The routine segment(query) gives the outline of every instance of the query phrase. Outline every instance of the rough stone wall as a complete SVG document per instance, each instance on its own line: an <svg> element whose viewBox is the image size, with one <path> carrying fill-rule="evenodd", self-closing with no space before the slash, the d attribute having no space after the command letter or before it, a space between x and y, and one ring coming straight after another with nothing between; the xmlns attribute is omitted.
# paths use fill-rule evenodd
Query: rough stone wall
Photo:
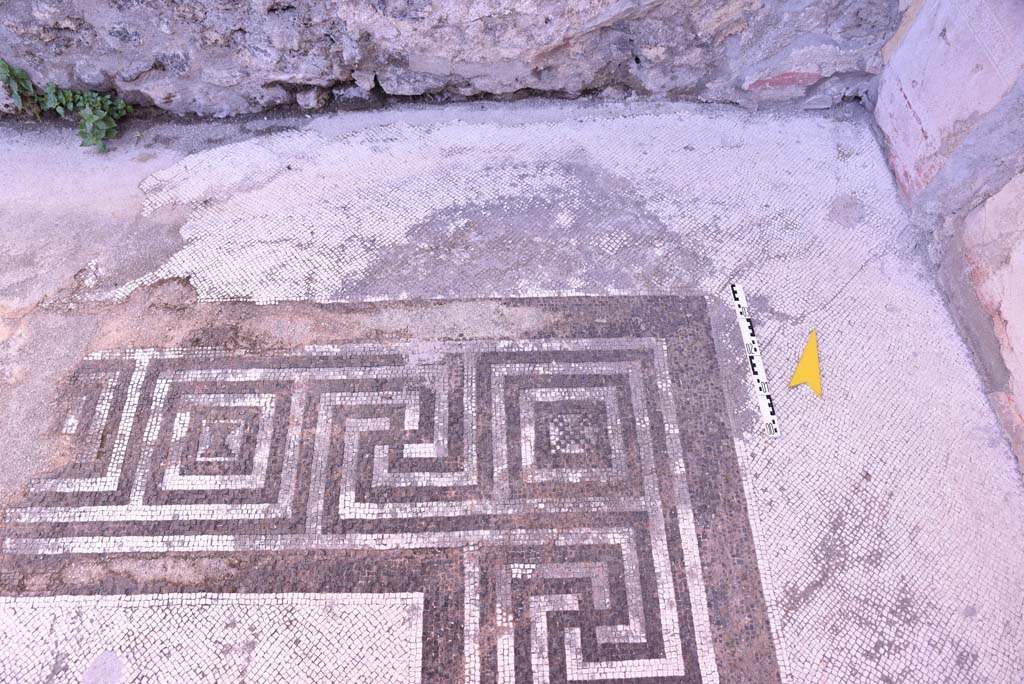
<svg viewBox="0 0 1024 684"><path fill-rule="evenodd" d="M36 80L101 90L115 89L135 103L150 103L173 112L220 116L255 111L294 101L311 108L328 104L333 89L340 100L351 99L376 88L393 95L441 94L456 97L537 91L568 96L605 88L751 105L781 101L826 108L845 96L862 96L881 67L880 50L898 24L898 0L450 0L7 0L0 15L0 57L26 69Z"/></svg>
<svg viewBox="0 0 1024 684"><path fill-rule="evenodd" d="M1024 463L1024 246L1024 182L1018 174L1024 173L1024 4L1017 0L981 0L965 4L957 0L915 0L904 3L904 20L895 37L883 51L887 61L880 80L875 115L884 137L890 162L898 182L911 202L913 221L929 238L929 247L954 316L979 361L994 406L1001 415L1018 454Z"/></svg>

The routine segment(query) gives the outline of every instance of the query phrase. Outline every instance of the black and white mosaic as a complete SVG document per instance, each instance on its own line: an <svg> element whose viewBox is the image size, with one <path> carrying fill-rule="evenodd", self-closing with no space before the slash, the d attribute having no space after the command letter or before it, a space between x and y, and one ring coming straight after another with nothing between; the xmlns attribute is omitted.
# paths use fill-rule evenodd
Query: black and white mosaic
<svg viewBox="0 0 1024 684"><path fill-rule="evenodd" d="M73 378L57 423L76 446L60 473L31 487L26 505L6 511L1 590L7 597L122 596L197 592L263 594L422 594L422 682L779 682L736 458L729 438L706 314L700 298L620 298L511 301L507 306L546 306L560 322L543 334L513 340L425 339L326 346L259 355L210 349L136 349L99 353L86 359ZM229 570L171 580L101 571L112 558L145 564L156 558L231 560Z"/></svg>

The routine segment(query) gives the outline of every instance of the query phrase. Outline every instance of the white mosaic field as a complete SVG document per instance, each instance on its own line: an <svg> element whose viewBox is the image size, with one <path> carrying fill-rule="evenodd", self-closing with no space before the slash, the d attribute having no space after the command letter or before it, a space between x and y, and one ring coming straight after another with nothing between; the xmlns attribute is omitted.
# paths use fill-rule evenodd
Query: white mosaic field
<svg viewBox="0 0 1024 684"><path fill-rule="evenodd" d="M65 596L0 598L0 636L5 646L0 664L0 681L99 684L143 681L157 683L249 681L338 681L366 683L418 684L423 596L396 594L279 594L270 598L265 594L154 594L126 596Z"/></svg>

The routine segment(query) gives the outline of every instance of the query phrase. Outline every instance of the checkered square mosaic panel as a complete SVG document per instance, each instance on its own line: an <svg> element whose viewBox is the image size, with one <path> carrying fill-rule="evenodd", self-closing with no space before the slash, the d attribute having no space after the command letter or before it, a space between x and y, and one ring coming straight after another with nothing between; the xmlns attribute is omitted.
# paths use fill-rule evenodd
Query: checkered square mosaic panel
<svg viewBox="0 0 1024 684"><path fill-rule="evenodd" d="M202 557L243 559L248 571L196 586L123 584L114 590L100 579L71 587L37 580L32 591L42 594L186 591L422 592L425 598L422 682L777 682L778 677L735 456L729 440L704 304L699 298L626 298L601 300L539 299L561 322L546 334L514 339L412 341L325 346L293 352L254 354L205 349L129 350L98 353L85 360L70 382L57 424L75 446L73 459L53 477L34 484L24 505L6 512L2 593L23 595L26 576L67 578L67 568L105 558ZM273 575L254 574L254 568L275 568Z"/></svg>

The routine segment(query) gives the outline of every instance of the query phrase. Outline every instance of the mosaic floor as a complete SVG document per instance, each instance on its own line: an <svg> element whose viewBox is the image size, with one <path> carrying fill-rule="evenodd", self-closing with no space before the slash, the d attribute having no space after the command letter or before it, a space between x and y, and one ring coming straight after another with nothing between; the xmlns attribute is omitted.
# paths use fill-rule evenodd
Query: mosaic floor
<svg viewBox="0 0 1024 684"><path fill-rule="evenodd" d="M865 111L846 106L825 112L748 111L689 103L524 100L217 122L142 121L104 155L66 153L77 144L73 129L0 125L0 379L0 647L0 681L83 684L480 681L626 679L606 673L610 663L640 664L630 675L682 666L682 681L805 684L1017 684L1024 681L1024 483L967 349L953 324ZM733 282L745 289L780 430L767 437L730 289ZM824 396L787 384L811 330L817 329ZM595 311L544 298L605 297ZM616 298L685 295L683 300Z"/></svg>
<svg viewBox="0 0 1024 684"><path fill-rule="evenodd" d="M463 337L318 346L298 352L255 354L208 349L136 349L92 354L72 376L56 423L75 446L62 471L33 485L26 505L7 511L3 548L0 635L21 648L0 663L0 681L52 682L55 647L65 659L56 681L72 681L75 671L144 675L139 681L217 681L233 664L215 649L175 659L180 631L207 628L202 638L234 644L228 633L248 620L281 632L277 655L246 663L253 677L296 660L306 676L345 675L336 681L411 682L780 682L736 456L724 415L724 402L704 298L627 297L509 300L499 306L540 308L558 322L529 338L476 340ZM374 607L357 640L335 645L331 628L360 606ZM118 649L148 634L134 661L122 662Z"/></svg>

